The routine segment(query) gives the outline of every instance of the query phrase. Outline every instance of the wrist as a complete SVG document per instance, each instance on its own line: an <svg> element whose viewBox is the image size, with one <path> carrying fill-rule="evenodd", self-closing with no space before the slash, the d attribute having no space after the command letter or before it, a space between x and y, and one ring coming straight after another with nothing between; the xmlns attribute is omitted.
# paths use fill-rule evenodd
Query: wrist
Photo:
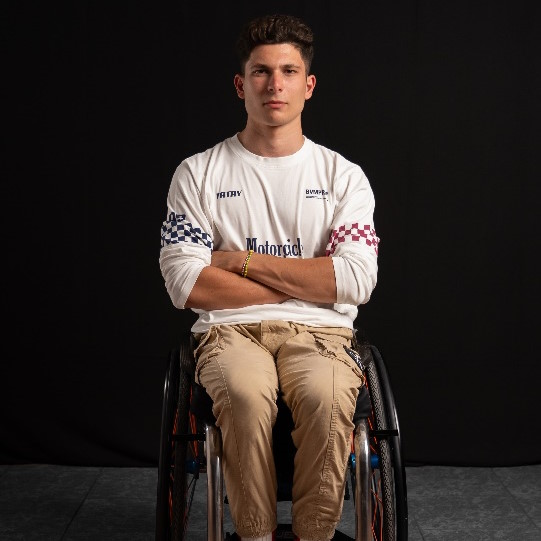
<svg viewBox="0 0 541 541"><path fill-rule="evenodd" d="M245 254L241 267L240 268L240 275L243 277L247 277L250 263L253 256L254 251L253 250L249 250L245 253L243 251L243 255Z"/></svg>

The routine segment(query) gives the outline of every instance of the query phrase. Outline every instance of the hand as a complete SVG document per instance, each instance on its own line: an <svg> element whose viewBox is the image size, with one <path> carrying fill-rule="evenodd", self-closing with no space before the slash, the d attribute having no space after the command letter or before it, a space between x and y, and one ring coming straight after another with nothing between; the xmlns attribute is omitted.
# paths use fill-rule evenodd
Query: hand
<svg viewBox="0 0 541 541"><path fill-rule="evenodd" d="M213 251L211 258L211 266L219 268L236 274L240 274L243 264L248 252L246 251Z"/></svg>

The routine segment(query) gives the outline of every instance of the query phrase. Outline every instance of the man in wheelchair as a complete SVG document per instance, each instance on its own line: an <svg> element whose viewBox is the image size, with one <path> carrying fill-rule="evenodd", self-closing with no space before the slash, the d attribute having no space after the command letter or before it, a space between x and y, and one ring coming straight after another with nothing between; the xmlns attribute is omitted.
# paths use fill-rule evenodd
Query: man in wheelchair
<svg viewBox="0 0 541 541"><path fill-rule="evenodd" d="M374 199L368 180L359 166L302 135L301 114L317 83L309 68L313 55L313 33L305 23L291 16L275 15L254 19L243 28L237 44L241 71L233 78L237 94L245 103L247 114L245 129L206 151L183 160L173 176L167 200L167 218L163 225L160 265L168 292L175 307L192 309L199 317L191 330L198 342L196 350L196 379L212 398L216 423L222 432L224 474L230 509L237 533L243 539L271 540L276 524L276 477L272 448L272 428L276 419L278 390L292 413L294 425L292 436L296 448L292 496L292 529L300 540L326 541L332 538L341 514L356 399L365 376L346 350L351 344L358 305L367 302L376 283L378 242L373 223Z"/></svg>

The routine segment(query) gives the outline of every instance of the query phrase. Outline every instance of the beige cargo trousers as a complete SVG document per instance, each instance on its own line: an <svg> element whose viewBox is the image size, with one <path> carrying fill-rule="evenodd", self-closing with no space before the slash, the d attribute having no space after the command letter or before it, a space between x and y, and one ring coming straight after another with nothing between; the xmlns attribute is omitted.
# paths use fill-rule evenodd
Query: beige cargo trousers
<svg viewBox="0 0 541 541"><path fill-rule="evenodd" d="M282 391L284 401L291 410L295 428L292 435L296 449L292 495L293 532L299 537L313 541L326 541L332 538L342 510L346 471L357 395L363 380L363 374L343 348L351 345L352 329L313 327L282 321L264 321L255 324L219 325L212 327L207 333L194 335L199 342L196 352L196 378L213 400L213 411L222 434L224 478L232 517L238 534L243 537L261 537L276 528L276 500L277 484L272 448L272 428L276 420L278 387Z"/></svg>

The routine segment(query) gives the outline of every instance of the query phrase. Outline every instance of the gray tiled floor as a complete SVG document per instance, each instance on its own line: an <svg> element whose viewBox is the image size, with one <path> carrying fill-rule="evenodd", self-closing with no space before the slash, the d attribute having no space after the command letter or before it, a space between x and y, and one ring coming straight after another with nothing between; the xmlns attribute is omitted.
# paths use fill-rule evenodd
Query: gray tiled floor
<svg viewBox="0 0 541 541"><path fill-rule="evenodd" d="M152 468L101 468L42 465L0 465L0 540L59 541L153 540L157 471ZM509 468L459 468L435 466L407 468L410 523L410 541L475 541L479 540L522 541L541 541L541 465ZM192 513L190 541L205 541L206 524L203 504L197 505ZM345 502L343 519L338 529L352 537L354 520L352 502ZM289 503L281 502L279 506L280 522L289 522ZM204 479L199 482L196 499L205 502ZM226 530L232 531L231 523L226 507Z"/></svg>

